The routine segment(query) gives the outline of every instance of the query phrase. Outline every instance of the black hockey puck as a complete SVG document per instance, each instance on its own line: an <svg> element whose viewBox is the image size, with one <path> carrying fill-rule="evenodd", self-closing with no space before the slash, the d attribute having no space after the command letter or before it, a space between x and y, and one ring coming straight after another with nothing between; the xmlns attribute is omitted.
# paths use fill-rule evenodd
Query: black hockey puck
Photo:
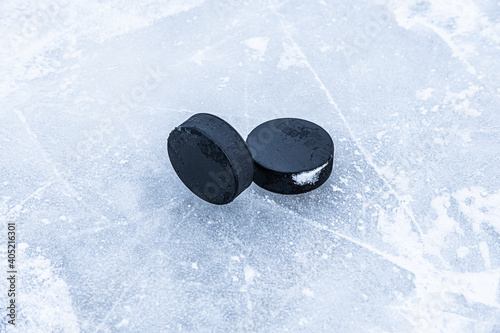
<svg viewBox="0 0 500 333"><path fill-rule="evenodd" d="M252 183L253 173L253 163L251 155L243 139L233 127L223 120L213 115L203 113L194 115L171 132L168 139L168 153L172 166L183 183L195 194L202 199L211 203L220 205L230 203Z"/></svg>
<svg viewBox="0 0 500 333"><path fill-rule="evenodd" d="M293 118L283 118L269 121L262 124L255 128L249 135L246 142L254 160L254 182L261 187L272 192L284 194L295 194L304 193L315 189L325 183L331 173L333 165L334 144L329 134L321 127L309 121Z"/></svg>

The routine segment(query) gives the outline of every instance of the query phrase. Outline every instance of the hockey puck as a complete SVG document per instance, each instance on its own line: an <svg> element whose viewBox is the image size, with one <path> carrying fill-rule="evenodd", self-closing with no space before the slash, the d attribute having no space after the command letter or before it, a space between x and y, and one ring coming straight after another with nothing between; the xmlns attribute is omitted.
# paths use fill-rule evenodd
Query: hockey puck
<svg viewBox="0 0 500 333"><path fill-rule="evenodd" d="M249 135L246 142L254 160L254 182L261 187L272 192L284 194L295 194L304 193L315 189L325 183L331 173L333 165L334 145L330 135L321 127L309 121L293 118L283 118L269 121L262 124L255 128Z"/></svg>
<svg viewBox="0 0 500 333"><path fill-rule="evenodd" d="M251 155L243 139L233 127L223 120L213 115L201 113L194 115L172 131L169 136L167 145L169 158L174 169L180 179L195 195L208 202L219 205L230 203L252 183L253 173L253 164Z"/></svg>

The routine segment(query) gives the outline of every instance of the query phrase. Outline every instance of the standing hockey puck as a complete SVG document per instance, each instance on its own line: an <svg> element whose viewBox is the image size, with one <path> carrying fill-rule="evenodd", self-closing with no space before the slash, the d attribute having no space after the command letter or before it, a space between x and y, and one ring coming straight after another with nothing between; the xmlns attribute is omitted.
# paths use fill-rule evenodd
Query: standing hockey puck
<svg viewBox="0 0 500 333"><path fill-rule="evenodd" d="M246 142L254 160L254 182L261 187L272 192L284 194L295 194L304 193L315 189L322 185L327 180L331 173L333 165L334 144L330 136L323 128L309 121L293 118L284 118L268 121L255 128L249 135Z"/></svg>
<svg viewBox="0 0 500 333"><path fill-rule="evenodd" d="M233 127L223 120L213 115L201 113L191 117L171 132L168 139L168 153L172 166L183 183L195 194L202 199L211 203L220 205L230 203L252 183L253 173L253 164L251 155L243 139Z"/></svg>

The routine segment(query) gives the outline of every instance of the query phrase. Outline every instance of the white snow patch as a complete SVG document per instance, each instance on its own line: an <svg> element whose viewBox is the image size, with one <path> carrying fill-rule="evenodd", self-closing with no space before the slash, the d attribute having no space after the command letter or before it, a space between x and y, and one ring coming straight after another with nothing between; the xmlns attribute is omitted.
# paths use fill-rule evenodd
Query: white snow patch
<svg viewBox="0 0 500 333"><path fill-rule="evenodd" d="M331 185L331 187L334 192L338 192L345 193L345 191L341 188L337 187L339 186Z"/></svg>
<svg viewBox="0 0 500 333"><path fill-rule="evenodd" d="M227 87L227 83L230 81L230 77L221 77L221 82L218 87L218 90L223 90L221 89Z"/></svg>
<svg viewBox="0 0 500 333"><path fill-rule="evenodd" d="M416 97L421 100L425 101L431 97L434 90L433 88L428 88L426 89L418 90L416 93Z"/></svg>
<svg viewBox="0 0 500 333"><path fill-rule="evenodd" d="M295 184L298 185L302 186L308 184L314 184L318 181L321 171L330 163L328 162L315 169L310 171L306 171L301 173L292 175L292 178Z"/></svg>
<svg viewBox="0 0 500 333"><path fill-rule="evenodd" d="M16 320L16 327L19 332L80 332L80 327L72 303L72 299L68 285L59 275L57 271L53 266L50 260L35 252L35 253L28 255L25 250L30 246L26 243L20 243L18 247L18 271L22 273L19 288L21 292L16 297L16 303L22 304L22 320ZM6 257L6 249L0 246L0 258Z"/></svg>
<svg viewBox="0 0 500 333"><path fill-rule="evenodd" d="M269 38L259 37L253 37L255 38L251 38L244 41L244 44L248 47L256 51L254 58L260 58L265 54L269 40Z"/></svg>
<svg viewBox="0 0 500 333"><path fill-rule="evenodd" d="M25 251L29 246L29 244L25 243L22 243L18 244L18 249L21 251Z"/></svg>
<svg viewBox="0 0 500 333"><path fill-rule="evenodd" d="M128 326L129 322L129 319L123 319L121 322L116 325L115 324L115 328L119 328L123 327Z"/></svg>
<svg viewBox="0 0 500 333"><path fill-rule="evenodd" d="M382 139L384 135L389 131L387 130L383 130L385 131L378 132L376 135L377 139L380 140Z"/></svg>
<svg viewBox="0 0 500 333"><path fill-rule="evenodd" d="M457 256L460 258L464 258L468 255L470 251L469 248L462 246L458 248L456 252L457 252Z"/></svg>
<svg viewBox="0 0 500 333"><path fill-rule="evenodd" d="M425 2L426 6L417 6L423 2L417 0L406 0L402 1L391 1L391 6L395 15L396 20L400 26L409 29L413 27L417 24L428 25L435 29L439 29L452 36L473 31L477 28L479 21L482 14L477 5L473 2L469 0L433 0ZM452 19L454 24L449 24Z"/></svg>
<svg viewBox="0 0 500 333"><path fill-rule="evenodd" d="M434 0L423 2L416 0L407 0L401 1L391 0L390 4L398 24L405 29L411 29L422 26L431 29L441 38L446 42L455 54L461 57L466 57L474 54L474 44L469 42L457 42L454 37L467 34L478 30L480 24L488 27L492 25L483 14L475 3L469 0ZM469 65L468 71L474 73L475 71L473 67Z"/></svg>
<svg viewBox="0 0 500 333"><path fill-rule="evenodd" d="M190 60L200 66L203 66L205 60L207 60L206 53L208 51L208 47L204 49L198 50L191 58Z"/></svg>
<svg viewBox="0 0 500 333"><path fill-rule="evenodd" d="M457 111L462 112L470 116L477 117L481 115L481 112L472 107L471 106L472 102L470 98L474 98L478 92L482 91L482 87L475 85L472 85L458 93L447 92L443 103L447 103L451 106Z"/></svg>
<svg viewBox="0 0 500 333"><path fill-rule="evenodd" d="M260 276L260 273L258 272L250 266L246 265L244 269L245 281L248 284L253 284L254 279Z"/></svg>
<svg viewBox="0 0 500 333"><path fill-rule="evenodd" d="M311 289L307 288L303 288L302 292L305 296L313 298L314 297L314 293Z"/></svg>

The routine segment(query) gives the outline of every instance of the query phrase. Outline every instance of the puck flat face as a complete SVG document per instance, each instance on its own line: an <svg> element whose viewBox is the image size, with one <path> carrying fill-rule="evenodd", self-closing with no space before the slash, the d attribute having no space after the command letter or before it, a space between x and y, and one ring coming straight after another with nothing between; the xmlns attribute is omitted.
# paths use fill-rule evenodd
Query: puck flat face
<svg viewBox="0 0 500 333"><path fill-rule="evenodd" d="M169 136L167 146L169 158L174 169L181 180L195 195L208 202L220 205L230 203L252 183L253 173L253 163L251 155L243 139L233 127L223 120L213 115L201 113L194 115L172 131Z"/></svg>
<svg viewBox="0 0 500 333"><path fill-rule="evenodd" d="M272 192L284 194L295 194L304 193L315 189L322 185L329 177L333 167L334 145L330 135L321 127L311 122L295 118L282 118L265 122L254 129L249 135L246 142L254 160L254 182L261 187Z"/></svg>

